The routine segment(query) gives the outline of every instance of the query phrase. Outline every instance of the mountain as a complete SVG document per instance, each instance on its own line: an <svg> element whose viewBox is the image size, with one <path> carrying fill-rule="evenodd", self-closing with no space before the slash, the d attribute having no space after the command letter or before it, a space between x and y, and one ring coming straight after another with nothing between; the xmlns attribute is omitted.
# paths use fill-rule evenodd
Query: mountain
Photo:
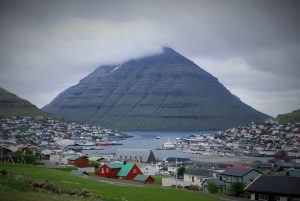
<svg viewBox="0 0 300 201"><path fill-rule="evenodd" d="M0 116L44 116L49 117L54 115L52 115L47 113L39 109L35 106L29 102L23 99L22 99L15 95L0 87Z"/></svg>
<svg viewBox="0 0 300 201"><path fill-rule="evenodd" d="M276 118L278 121L278 122L283 123L293 123L300 122L300 109L298 110L292 111L291 113L283 114L278 115Z"/></svg>
<svg viewBox="0 0 300 201"><path fill-rule="evenodd" d="M238 125L242 125L255 121L259 121L269 117L268 116L255 110L242 102L238 98L232 94L214 77L202 69L194 63L170 48L164 48L162 53L137 59L133 59L118 65L107 65L101 66L82 80L76 85L69 88L60 94L49 104L44 107L43 110L73 120L95 124L99 124L105 127L114 128L121 130L205 130L230 128Z"/></svg>

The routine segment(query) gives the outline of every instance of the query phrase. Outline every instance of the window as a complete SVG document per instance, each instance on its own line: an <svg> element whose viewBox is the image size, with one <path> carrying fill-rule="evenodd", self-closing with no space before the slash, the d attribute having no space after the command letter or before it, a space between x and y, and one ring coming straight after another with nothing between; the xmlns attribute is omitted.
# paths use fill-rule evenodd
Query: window
<svg viewBox="0 0 300 201"><path fill-rule="evenodd" d="M106 168L106 173L110 172L109 171L109 168Z"/></svg>
<svg viewBox="0 0 300 201"><path fill-rule="evenodd" d="M135 169L133 169L133 173L136 173L138 171Z"/></svg>
<svg viewBox="0 0 300 201"><path fill-rule="evenodd" d="M259 194L258 199L259 200L263 201L268 200L268 195Z"/></svg>
<svg viewBox="0 0 300 201"><path fill-rule="evenodd" d="M101 168L101 171L103 175L104 173L104 168Z"/></svg>

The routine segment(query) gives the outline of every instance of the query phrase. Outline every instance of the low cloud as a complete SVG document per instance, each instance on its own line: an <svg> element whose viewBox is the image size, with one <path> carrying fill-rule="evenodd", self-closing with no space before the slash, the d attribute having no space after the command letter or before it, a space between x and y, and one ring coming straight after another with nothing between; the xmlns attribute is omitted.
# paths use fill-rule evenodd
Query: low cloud
<svg viewBox="0 0 300 201"><path fill-rule="evenodd" d="M169 46L190 59L216 77L234 94L240 97L244 102L261 111L271 115L288 112L300 107L299 80L300 70L299 66L300 60L300 29L298 20L300 16L298 10L300 3L296 1L279 1L275 0L257 1L222 0L178 1L137 1L133 0L123 1L104 1L92 0L85 2L78 0L71 1L3 0L0 9L0 22L1 26L0 41L1 45L0 56L0 86L5 88L41 107L50 102L58 93L75 84L81 79L102 64L120 63L128 59L140 57L161 51L161 46Z"/></svg>

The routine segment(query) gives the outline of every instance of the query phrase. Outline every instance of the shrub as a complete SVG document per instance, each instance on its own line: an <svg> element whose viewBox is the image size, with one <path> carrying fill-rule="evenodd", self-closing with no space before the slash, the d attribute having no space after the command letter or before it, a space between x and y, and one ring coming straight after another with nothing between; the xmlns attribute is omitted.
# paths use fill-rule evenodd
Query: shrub
<svg viewBox="0 0 300 201"><path fill-rule="evenodd" d="M218 187L216 183L212 181L213 182L208 182L208 186L207 187L209 192L212 193L217 193L218 191Z"/></svg>
<svg viewBox="0 0 300 201"><path fill-rule="evenodd" d="M241 182L235 182L231 183L231 184L229 188L229 193L235 196L240 197L245 193L244 188L245 188L245 184Z"/></svg>
<svg viewBox="0 0 300 201"><path fill-rule="evenodd" d="M195 191L199 191L199 186L195 185L189 185L191 186L187 186L186 189L192 190Z"/></svg>

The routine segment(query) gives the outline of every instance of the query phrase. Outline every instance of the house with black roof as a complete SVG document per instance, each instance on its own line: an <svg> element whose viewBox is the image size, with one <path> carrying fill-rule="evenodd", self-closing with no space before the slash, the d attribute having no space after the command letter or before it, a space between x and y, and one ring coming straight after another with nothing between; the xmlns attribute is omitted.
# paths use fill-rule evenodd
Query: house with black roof
<svg viewBox="0 0 300 201"><path fill-rule="evenodd" d="M226 183L223 181L219 179L221 178L214 178L210 179L204 179L204 181L202 183L202 191L206 193L209 193L208 187L209 185L209 183L213 183L217 185L218 189L218 192L225 192L226 190Z"/></svg>
<svg viewBox="0 0 300 201"><path fill-rule="evenodd" d="M276 162L274 165L274 167L278 167L280 170L295 169L300 169L300 163L292 162L286 162L278 161L280 162Z"/></svg>
<svg viewBox="0 0 300 201"><path fill-rule="evenodd" d="M260 177L259 177L250 184L245 188L245 191L249 192L251 200L282 201L299 201L300 199L300 177L280 176L261 175Z"/></svg>
<svg viewBox="0 0 300 201"><path fill-rule="evenodd" d="M216 178L220 176L220 173L212 170L202 169L187 169L184 174L184 182L189 183L192 185L196 185L200 187L202 187L202 184L205 179L211 179Z"/></svg>
<svg viewBox="0 0 300 201"><path fill-rule="evenodd" d="M278 171L278 168L276 167L274 167L274 165L270 163L256 163L258 164L253 164L252 167L257 170L263 173L267 173L274 172Z"/></svg>
<svg viewBox="0 0 300 201"><path fill-rule="evenodd" d="M221 174L221 180L225 182L228 185L235 182L241 182L247 185L248 184L254 180L257 177L262 174L261 172L255 169L251 168L228 168L222 173Z"/></svg>

